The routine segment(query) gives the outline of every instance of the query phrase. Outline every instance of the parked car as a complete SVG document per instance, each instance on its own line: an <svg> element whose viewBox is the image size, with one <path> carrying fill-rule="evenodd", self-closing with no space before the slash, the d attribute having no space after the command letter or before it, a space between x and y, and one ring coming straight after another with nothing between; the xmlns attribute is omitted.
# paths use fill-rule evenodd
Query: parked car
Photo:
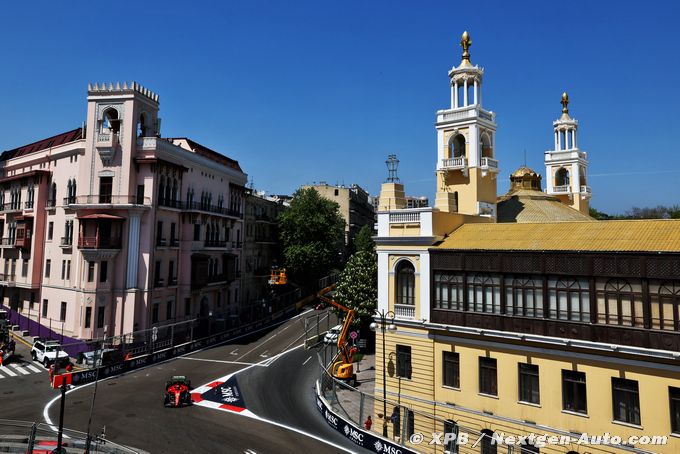
<svg viewBox="0 0 680 454"><path fill-rule="evenodd" d="M325 334L324 339L324 343L328 344L337 343L338 339L338 337L340 334L342 330L343 325L337 325L333 327Z"/></svg>
<svg viewBox="0 0 680 454"><path fill-rule="evenodd" d="M65 367L70 361L68 354L63 349L59 343L55 341L50 341L36 340L33 345L31 351L31 355L34 361L37 361L41 363L47 368L51 364L56 363L61 367Z"/></svg>
<svg viewBox="0 0 680 454"><path fill-rule="evenodd" d="M120 349L108 348L82 353L79 353L76 362L79 364L83 364L89 367L100 366L104 366L121 362L124 360L124 354Z"/></svg>

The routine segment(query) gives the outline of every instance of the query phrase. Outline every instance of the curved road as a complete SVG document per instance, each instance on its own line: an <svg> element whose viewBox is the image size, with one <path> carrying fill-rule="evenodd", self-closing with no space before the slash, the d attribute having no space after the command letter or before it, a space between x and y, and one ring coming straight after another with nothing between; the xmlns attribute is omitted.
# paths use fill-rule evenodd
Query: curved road
<svg viewBox="0 0 680 454"><path fill-rule="evenodd" d="M313 385L319 367L315 356L302 368L301 363L313 353L300 348L289 351L302 343L303 325L299 316L270 331L245 339L192 354L117 377L99 382L91 432L98 434L105 425L107 437L117 443L132 446L154 453L298 453L302 450L309 452L330 453L343 451L320 440L328 440L356 453L356 447L328 427L315 408ZM172 375L185 375L197 386L247 368L238 378L248 409L260 416L319 435L319 441L288 429L236 414L196 406L179 409L167 409L162 404L164 381ZM77 430L85 431L94 387L90 385L71 390L67 395L65 426ZM59 403L58 398L49 409L49 418L54 423L58 423ZM291 352L274 359L275 355L287 351Z"/></svg>

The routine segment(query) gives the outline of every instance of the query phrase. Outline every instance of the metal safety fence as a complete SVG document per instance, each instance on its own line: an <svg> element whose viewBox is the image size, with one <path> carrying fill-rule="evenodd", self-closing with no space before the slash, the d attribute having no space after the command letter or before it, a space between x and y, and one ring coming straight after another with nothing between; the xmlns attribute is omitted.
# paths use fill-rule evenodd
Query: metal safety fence
<svg viewBox="0 0 680 454"><path fill-rule="evenodd" d="M51 452L56 448L56 438L53 426L47 424L28 421L0 419L0 452L7 453L16 453L27 454ZM125 446L107 440L104 432L98 435L90 438L89 449L89 454L149 454L145 451ZM64 440L62 445L67 453L86 453L87 434L79 431L64 429Z"/></svg>

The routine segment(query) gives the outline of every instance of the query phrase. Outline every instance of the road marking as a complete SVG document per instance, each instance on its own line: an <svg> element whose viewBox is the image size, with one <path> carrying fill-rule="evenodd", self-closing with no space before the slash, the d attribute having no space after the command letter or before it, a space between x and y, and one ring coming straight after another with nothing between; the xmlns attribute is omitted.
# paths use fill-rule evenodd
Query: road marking
<svg viewBox="0 0 680 454"><path fill-rule="evenodd" d="M312 358L312 356L309 356L302 364L303 366L307 364Z"/></svg>
<svg viewBox="0 0 680 454"><path fill-rule="evenodd" d="M237 349L233 350L231 353L230 351L230 355L232 355L236 356L238 353L239 349Z"/></svg>
<svg viewBox="0 0 680 454"><path fill-rule="evenodd" d="M266 350L260 354L260 357L267 358L270 356L266 354L268 353L266 352L270 351L268 349Z"/></svg>
<svg viewBox="0 0 680 454"><path fill-rule="evenodd" d="M37 361L33 361L33 365L34 364L40 367L41 368L45 369L43 364Z"/></svg>
<svg viewBox="0 0 680 454"><path fill-rule="evenodd" d="M244 454L257 454L257 452L251 449L248 449L244 451Z"/></svg>
<svg viewBox="0 0 680 454"><path fill-rule="evenodd" d="M16 377L18 375L12 371L7 367L6 366L2 366L0 370L4 371L4 372L10 376Z"/></svg>
<svg viewBox="0 0 680 454"><path fill-rule="evenodd" d="M30 375L30 372L26 371L17 364L10 364L10 368L11 367L20 372L21 374L26 375Z"/></svg>
<svg viewBox="0 0 680 454"><path fill-rule="evenodd" d="M25 364L24 367L25 367L32 371L36 373L38 373L42 372L42 370L30 364Z"/></svg>
<svg viewBox="0 0 680 454"><path fill-rule="evenodd" d="M212 359L196 358L182 356L177 358L180 359L195 361L210 362L227 364L246 365L248 366L259 365L258 363L252 363L235 361L219 360Z"/></svg>

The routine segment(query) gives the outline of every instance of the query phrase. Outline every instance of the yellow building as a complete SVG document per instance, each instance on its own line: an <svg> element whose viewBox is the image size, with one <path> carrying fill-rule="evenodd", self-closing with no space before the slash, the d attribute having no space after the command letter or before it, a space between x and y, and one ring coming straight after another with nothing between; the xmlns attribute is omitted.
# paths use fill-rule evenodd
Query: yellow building
<svg viewBox="0 0 680 454"><path fill-rule="evenodd" d="M468 33L461 42L464 52L460 66L451 70L452 108L437 112L438 154L436 207L379 211L377 243L379 278L378 308L397 329L385 331L385 349L378 329L375 396L382 397L385 390L391 406L383 416L382 403L376 400L375 411L389 427L389 435L402 441L407 447L424 452L567 452L590 453L621 452L680 453L680 221L666 220L632 221L595 221L587 215L591 190L585 181L586 155L576 147L575 121L568 115L566 93L563 99L563 117L555 123L556 150L546 153L548 189L542 192L540 175L525 166L512 174L510 192L496 198L495 115L481 108L481 69L470 64ZM433 433L470 433L469 444L430 443ZM502 436L531 436L519 443L493 444ZM381 380L383 356L386 363L386 387ZM599 437L599 444L586 443L586 437ZM424 434L424 443L411 435ZM565 170L573 177L565 184Z"/></svg>

